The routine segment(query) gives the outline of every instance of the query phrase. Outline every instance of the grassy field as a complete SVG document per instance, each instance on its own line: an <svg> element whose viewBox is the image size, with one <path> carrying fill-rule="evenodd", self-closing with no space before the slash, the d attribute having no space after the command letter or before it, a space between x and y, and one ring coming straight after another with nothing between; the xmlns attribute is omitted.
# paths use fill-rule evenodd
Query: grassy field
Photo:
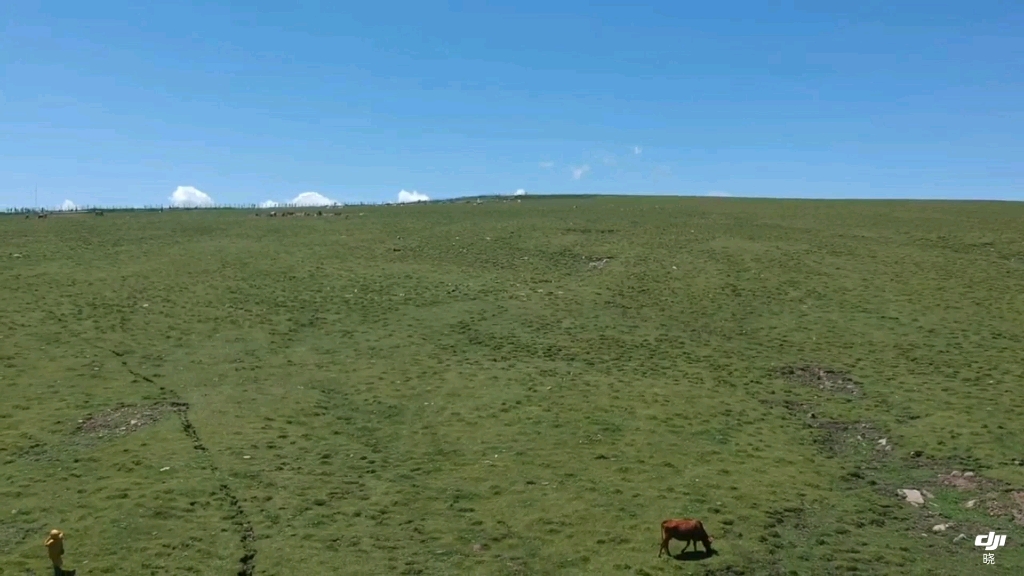
<svg viewBox="0 0 1024 576"><path fill-rule="evenodd" d="M49 574L43 540L51 526L67 532L67 564L82 575L673 574L1024 574L1024 204L583 197L339 209L337 216L270 218L243 211L109 212L104 216L0 217L0 575ZM658 558L659 522L668 517L702 518L719 554ZM992 530L1009 537L986 566L973 536ZM898 488L926 490L932 497L916 508L897 495Z"/></svg>

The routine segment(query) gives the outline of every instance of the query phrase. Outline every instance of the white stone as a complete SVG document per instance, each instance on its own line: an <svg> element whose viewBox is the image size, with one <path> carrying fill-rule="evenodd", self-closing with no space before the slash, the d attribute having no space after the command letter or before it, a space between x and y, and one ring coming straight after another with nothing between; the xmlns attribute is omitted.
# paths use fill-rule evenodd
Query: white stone
<svg viewBox="0 0 1024 576"><path fill-rule="evenodd" d="M917 506L924 504L925 500L920 491L913 489L898 489L898 494L911 504Z"/></svg>

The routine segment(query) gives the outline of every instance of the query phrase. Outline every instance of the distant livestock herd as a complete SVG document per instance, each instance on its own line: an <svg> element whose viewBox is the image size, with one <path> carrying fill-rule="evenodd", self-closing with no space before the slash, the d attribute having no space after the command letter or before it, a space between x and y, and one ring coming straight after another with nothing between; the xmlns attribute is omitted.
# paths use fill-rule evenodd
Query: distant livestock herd
<svg viewBox="0 0 1024 576"><path fill-rule="evenodd" d="M271 217L278 217L301 216L305 217L336 216L342 216L342 214L332 212L324 213L322 211L318 211L315 213L306 212L284 211L282 212L272 211L266 216ZM258 212L254 214L257 218L262 215Z"/></svg>
<svg viewBox="0 0 1024 576"><path fill-rule="evenodd" d="M343 216L348 219L348 215L334 212L329 212L325 213L319 210L315 213L307 212L283 211L281 212L276 211L272 211L265 215L271 217L283 217L298 216L309 217L332 216ZM34 215L39 219L44 219L48 217L49 213L45 212L39 212ZM103 211L96 210L92 213L97 216L105 216ZM33 214L26 214L24 219L30 219ZM263 216L258 212L253 215L257 217Z"/></svg>
<svg viewBox="0 0 1024 576"><path fill-rule="evenodd" d="M45 212L39 212L35 214L38 219L46 219L50 213ZM93 211L94 215L99 216L103 216L105 212L96 210ZM30 219L33 214L26 214L24 219Z"/></svg>

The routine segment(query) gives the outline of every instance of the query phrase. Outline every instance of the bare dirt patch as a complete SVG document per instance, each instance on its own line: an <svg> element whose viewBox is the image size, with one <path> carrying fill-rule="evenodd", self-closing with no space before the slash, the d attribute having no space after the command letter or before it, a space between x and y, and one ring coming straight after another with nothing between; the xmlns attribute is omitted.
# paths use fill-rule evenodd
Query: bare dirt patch
<svg viewBox="0 0 1024 576"><path fill-rule="evenodd" d="M836 393L854 395L862 395L862 390L860 384L848 374L816 365L785 366L779 370L780 375L790 380L806 386L812 386L821 390Z"/></svg>
<svg viewBox="0 0 1024 576"><path fill-rule="evenodd" d="M813 418L809 420L808 425L820 432L817 442L824 453L833 456L839 456L857 450L875 449L882 435L872 424L865 422L848 422Z"/></svg>
<svg viewBox="0 0 1024 576"><path fill-rule="evenodd" d="M849 456L855 453L878 460L891 454L893 446L887 437L871 422L855 422L835 420L820 417L812 404L789 399L776 400L772 399L761 399L762 403L768 406L785 408L791 414L802 419L805 425L820 432L814 441L822 452L831 457Z"/></svg>
<svg viewBox="0 0 1024 576"><path fill-rule="evenodd" d="M968 496L969 500L965 500L962 505L967 508L983 507L991 517L1011 517L1016 524L1024 526L1024 491L1010 489L1005 483L981 476L971 471L962 471L955 470L947 474L938 474L938 485L945 487L952 487L963 492L978 492L977 495Z"/></svg>
<svg viewBox="0 0 1024 576"><path fill-rule="evenodd" d="M185 409L187 405L180 403L163 402L149 405L130 405L115 407L87 417L80 421L76 431L80 434L99 438L126 435L132 433L157 422L169 413Z"/></svg>
<svg viewBox="0 0 1024 576"><path fill-rule="evenodd" d="M1024 491L1012 491L1007 494L1008 498L1000 498L998 493L991 493L987 494L988 501L986 504L986 509L990 516L1001 517L1011 517L1016 524L1024 526Z"/></svg>
<svg viewBox="0 0 1024 576"><path fill-rule="evenodd" d="M992 483L970 471L964 472L955 470L946 475L939 474L939 480L942 485L956 488L962 491L968 491L977 490L984 487L990 487Z"/></svg>
<svg viewBox="0 0 1024 576"><path fill-rule="evenodd" d="M985 505L986 510L990 516L997 517L1011 517L1016 524L1024 526L1024 492L1020 491L1009 492L1007 498L1001 498L999 493L992 492L985 495L987 501Z"/></svg>
<svg viewBox="0 0 1024 576"><path fill-rule="evenodd" d="M1015 506L1012 512L1015 522L1020 525L1024 526L1024 491L1016 491L1011 494L1011 500Z"/></svg>

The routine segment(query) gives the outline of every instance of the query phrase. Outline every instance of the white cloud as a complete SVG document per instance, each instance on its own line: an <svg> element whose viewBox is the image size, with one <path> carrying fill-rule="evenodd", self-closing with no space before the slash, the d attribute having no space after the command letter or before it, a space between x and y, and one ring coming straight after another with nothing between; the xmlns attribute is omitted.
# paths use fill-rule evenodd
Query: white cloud
<svg viewBox="0 0 1024 576"><path fill-rule="evenodd" d="M339 203L316 192L303 192L289 202L290 205L304 207L314 207L338 205Z"/></svg>
<svg viewBox="0 0 1024 576"><path fill-rule="evenodd" d="M58 210L63 211L73 211L78 209L77 205L69 199L65 199L62 204L58 208Z"/></svg>
<svg viewBox="0 0 1024 576"><path fill-rule="evenodd" d="M609 166L615 166L617 165L617 161L615 157L611 155L607 155L602 159L603 163Z"/></svg>
<svg viewBox="0 0 1024 576"><path fill-rule="evenodd" d="M513 196L525 196L527 193L525 189L518 189L514 192Z"/></svg>
<svg viewBox="0 0 1024 576"><path fill-rule="evenodd" d="M578 180L582 178L586 173L590 171L589 165L584 165L580 166L576 166L572 167L572 177L574 180Z"/></svg>
<svg viewBox="0 0 1024 576"><path fill-rule="evenodd" d="M409 203L429 201L431 199L426 194L422 194L415 191L409 192L403 189L398 193L398 203Z"/></svg>
<svg viewBox="0 0 1024 576"><path fill-rule="evenodd" d="M214 203L213 199L208 195L192 186L178 186L170 198L171 206L182 208L193 208L212 207Z"/></svg>
<svg viewBox="0 0 1024 576"><path fill-rule="evenodd" d="M279 203L273 200L267 200L259 204L260 209L261 208L274 208L279 206Z"/></svg>
<svg viewBox="0 0 1024 576"><path fill-rule="evenodd" d="M706 196L715 197L730 197L731 195L730 193L723 191L711 191L707 192Z"/></svg>
<svg viewBox="0 0 1024 576"><path fill-rule="evenodd" d="M634 146L633 151L634 155L639 155L643 153L643 148L639 146Z"/></svg>
<svg viewBox="0 0 1024 576"><path fill-rule="evenodd" d="M554 166L554 162L550 161L543 161L539 163L540 167L545 168L551 168Z"/></svg>

